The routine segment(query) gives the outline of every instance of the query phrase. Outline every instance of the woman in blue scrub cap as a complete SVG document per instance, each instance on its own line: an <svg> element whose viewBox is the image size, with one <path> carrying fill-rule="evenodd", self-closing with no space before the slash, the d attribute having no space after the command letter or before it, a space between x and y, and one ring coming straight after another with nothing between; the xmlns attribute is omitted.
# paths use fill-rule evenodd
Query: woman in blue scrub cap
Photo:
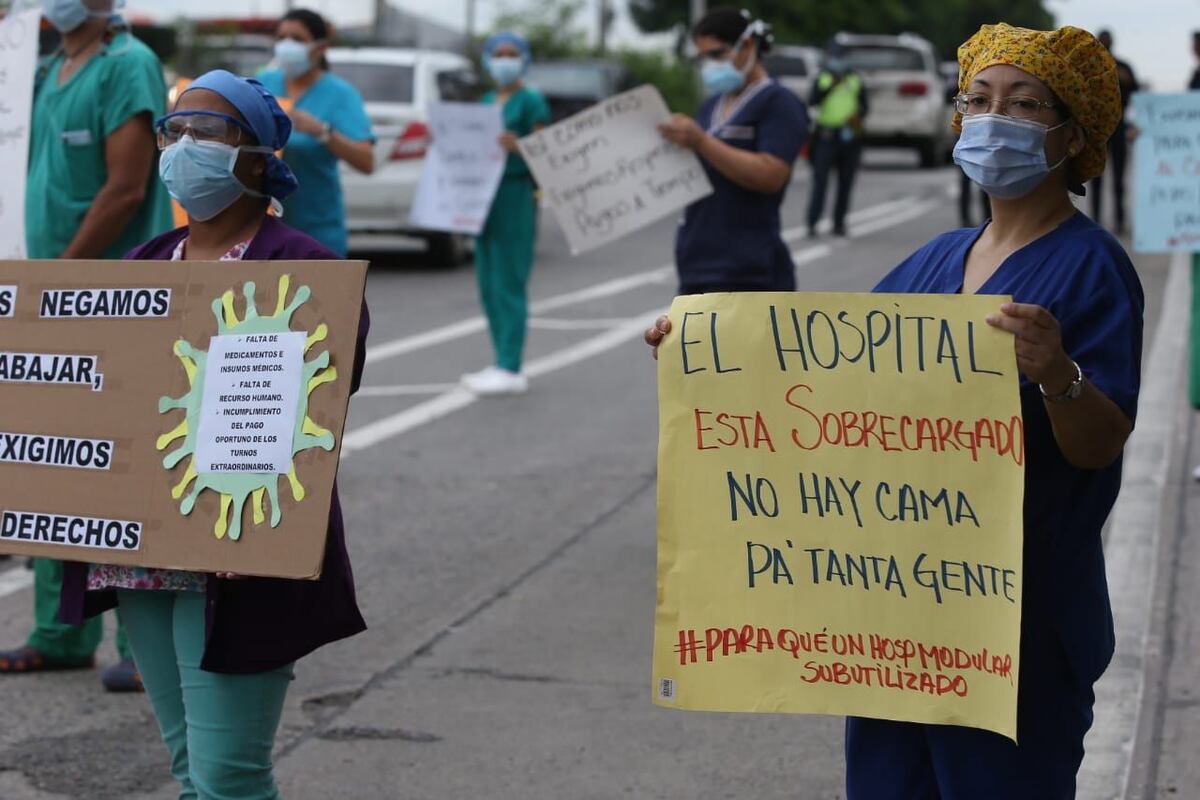
<svg viewBox="0 0 1200 800"><path fill-rule="evenodd" d="M805 106L795 95L770 77L761 61L772 41L768 25L737 9L726 7L713 9L694 26L692 35L705 88L709 95L695 119L679 113L660 130L666 139L699 155L715 192L688 207L676 239L676 262L681 294L721 291L785 291L795 289L794 264L781 234L780 211L792 173L792 166L808 136L809 124Z"/></svg>
<svg viewBox="0 0 1200 800"><path fill-rule="evenodd" d="M272 770L272 749L295 662L316 648L366 628L356 605L337 492L333 491L323 568L317 580L288 580L111 565L65 564L61 601L63 621L73 623L118 606L183 799L238 800L279 798ZM143 243L126 258L151 261L224 261L233 277L240 261L328 260L338 258L330 249L267 213L267 207L291 195L298 187L293 172L274 153L288 144L293 125L273 96L255 81L216 70L200 77L181 95L173 111L156 120L162 182L187 212L188 224ZM369 317L363 307L350 386L356 388L360 379Z"/></svg>
<svg viewBox="0 0 1200 800"><path fill-rule="evenodd" d="M494 34L485 42L483 63L496 88L483 97L484 104L500 104L505 130L499 142L508 155L501 183L475 248L476 269L481 300L488 321L495 353L494 364L479 372L463 375L462 382L471 391L481 396L523 393L527 388L527 379L521 372L527 320L527 287L534 259L537 213L534 180L517 147L517 140L536 131L550 121L549 107L541 94L521 81L532 57L527 40L512 32Z"/></svg>

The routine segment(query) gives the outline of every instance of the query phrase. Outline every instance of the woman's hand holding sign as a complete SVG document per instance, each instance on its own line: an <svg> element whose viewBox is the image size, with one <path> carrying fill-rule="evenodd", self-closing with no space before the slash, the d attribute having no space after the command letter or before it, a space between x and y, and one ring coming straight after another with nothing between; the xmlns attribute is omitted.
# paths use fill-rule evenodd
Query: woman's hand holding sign
<svg viewBox="0 0 1200 800"><path fill-rule="evenodd" d="M1036 305L1017 303L1004 303L1000 309L1000 313L989 316L986 321L991 326L1014 334L1017 363L1020 370L1032 381L1044 386L1048 394L1054 395L1064 393L1076 375L1074 363L1062 347L1060 326L1058 321L1048 310Z"/></svg>
<svg viewBox="0 0 1200 800"><path fill-rule="evenodd" d="M670 332L671 328L671 324L669 319L665 314L656 319L654 326L646 330L644 337L645 343L653 348L651 353L657 361L659 345L666 334Z"/></svg>

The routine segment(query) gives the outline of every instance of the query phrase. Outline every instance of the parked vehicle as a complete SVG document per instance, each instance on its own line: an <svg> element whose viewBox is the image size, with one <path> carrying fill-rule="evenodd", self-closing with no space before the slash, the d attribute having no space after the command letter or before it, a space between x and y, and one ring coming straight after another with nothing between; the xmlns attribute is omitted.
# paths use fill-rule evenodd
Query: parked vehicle
<svg viewBox="0 0 1200 800"><path fill-rule="evenodd" d="M775 44L763 60L764 66L773 78L797 95L804 103L808 104L811 94L812 88L820 69L821 57L821 49L813 47Z"/></svg>
<svg viewBox="0 0 1200 800"><path fill-rule="evenodd" d="M634 88L635 82L631 73L621 65L597 60L559 60L538 62L531 64L524 78L525 83L541 92L547 100L554 123L616 94Z"/></svg>
<svg viewBox="0 0 1200 800"><path fill-rule="evenodd" d="M346 201L348 231L357 240L373 235L418 237L426 240L432 260L445 267L462 263L469 256L470 236L414 230L408 220L429 142L428 106L437 101L472 101L478 99L479 81L474 67L466 58L452 53L395 48L333 48L327 52L331 70L354 85L363 96L376 138L374 173L367 176L341 165L341 175Z"/></svg>
<svg viewBox="0 0 1200 800"><path fill-rule="evenodd" d="M931 167L947 162L953 147L954 135L950 127L952 112L945 95L945 78L933 47L926 39L912 34L890 35L865 35L841 33L836 36L836 42L844 47L847 64L860 75L869 94L870 112L864 122L864 140L866 145L911 147L917 151L922 167Z"/></svg>

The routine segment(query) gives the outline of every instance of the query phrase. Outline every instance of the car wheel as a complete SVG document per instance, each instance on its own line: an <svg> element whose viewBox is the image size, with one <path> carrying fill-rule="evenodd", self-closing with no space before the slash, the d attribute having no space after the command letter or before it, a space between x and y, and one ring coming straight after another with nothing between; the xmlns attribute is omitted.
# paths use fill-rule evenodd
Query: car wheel
<svg viewBox="0 0 1200 800"><path fill-rule="evenodd" d="M438 234L427 237L427 242L430 258L434 265L443 268L454 268L465 262L469 255L468 237L457 234Z"/></svg>
<svg viewBox="0 0 1200 800"><path fill-rule="evenodd" d="M939 141L935 138L923 140L917 145L917 151L921 168L932 168L940 165L940 158L943 152Z"/></svg>

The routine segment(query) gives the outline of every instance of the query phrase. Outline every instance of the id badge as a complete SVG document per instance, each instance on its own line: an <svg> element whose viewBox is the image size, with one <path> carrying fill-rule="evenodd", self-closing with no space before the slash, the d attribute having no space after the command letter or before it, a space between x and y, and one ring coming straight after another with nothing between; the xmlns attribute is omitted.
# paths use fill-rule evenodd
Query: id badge
<svg viewBox="0 0 1200 800"><path fill-rule="evenodd" d="M61 139L67 146L76 147L83 147L93 144L93 139L92 132L88 129L79 129L77 130L63 131L61 134Z"/></svg>

